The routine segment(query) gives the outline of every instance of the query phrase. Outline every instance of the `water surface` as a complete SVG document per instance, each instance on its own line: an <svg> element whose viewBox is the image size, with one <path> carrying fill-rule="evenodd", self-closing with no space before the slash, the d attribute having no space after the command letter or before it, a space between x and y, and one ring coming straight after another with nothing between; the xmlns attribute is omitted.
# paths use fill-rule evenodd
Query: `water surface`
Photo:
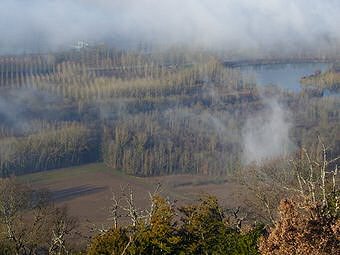
<svg viewBox="0 0 340 255"><path fill-rule="evenodd" d="M292 91L297 92L301 91L300 81L301 77L310 75L318 71L324 71L328 69L331 65L328 63L287 63L283 64L265 64L247 65L239 67L243 74L255 78L258 85L277 85L282 88Z"/></svg>

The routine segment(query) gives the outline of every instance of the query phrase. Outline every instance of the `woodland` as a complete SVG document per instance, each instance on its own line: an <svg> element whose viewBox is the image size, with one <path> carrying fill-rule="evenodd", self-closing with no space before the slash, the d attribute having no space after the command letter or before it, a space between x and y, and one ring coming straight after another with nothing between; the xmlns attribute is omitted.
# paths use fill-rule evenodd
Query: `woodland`
<svg viewBox="0 0 340 255"><path fill-rule="evenodd" d="M294 124L289 134L289 138L295 146L290 152L303 147L310 148L318 135L332 148L332 156L339 155L340 148L339 125L339 97L326 97L317 85L304 89L298 94L275 86L259 87L253 78L242 75L239 70L226 67L218 55L207 52L197 52L175 48L160 52L145 49L135 50L118 50L102 46L47 54L4 56L0 57L0 121L0 172L3 177L94 162L102 161L113 169L140 176L149 176L188 173L211 175L224 175L237 170L244 162L244 148L242 138L242 128L250 117L261 113L266 114L265 101L269 98L274 98L292 113L289 117Z"/></svg>
<svg viewBox="0 0 340 255"><path fill-rule="evenodd" d="M338 254L340 237L338 170L340 150L340 101L338 96L327 96L325 90L338 88L338 65L334 62L331 70L301 78L302 92L294 92L275 86L259 86L253 77L242 74L239 69L231 67L216 53L177 48L160 51L147 49L124 50L103 46L80 48L51 53L0 56L0 194L0 254L38 254L269 254ZM158 188L149 194L148 202L142 210L135 205L133 188L123 188L120 194L113 194L110 207L110 227L105 229L96 228L89 238L77 230L77 220L64 209L54 204L48 191L34 189L17 181L15 176L102 161L111 169L127 175L143 177L184 174L235 178L259 198L246 209L225 209L213 195L207 195L192 203L180 205L163 196ZM273 99L288 112L283 122L289 124L288 138L290 142L285 155L267 157L260 162L248 160L244 142L244 126L253 124L248 120L257 115L269 116L268 99ZM86 247L76 247L79 240L85 240Z"/></svg>

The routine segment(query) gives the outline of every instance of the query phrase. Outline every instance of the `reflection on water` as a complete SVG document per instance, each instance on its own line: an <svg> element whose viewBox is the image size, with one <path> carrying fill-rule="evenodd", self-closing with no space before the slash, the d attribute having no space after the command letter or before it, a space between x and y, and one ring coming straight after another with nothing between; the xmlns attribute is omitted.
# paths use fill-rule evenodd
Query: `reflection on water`
<svg viewBox="0 0 340 255"><path fill-rule="evenodd" d="M287 89L291 91L298 92L301 90L300 81L301 77L309 75L315 73L315 71L325 71L330 67L330 63L296 63L292 64L274 64L254 65L250 65L239 67L242 73L247 76L254 77L258 85L271 85L275 84L282 88Z"/></svg>

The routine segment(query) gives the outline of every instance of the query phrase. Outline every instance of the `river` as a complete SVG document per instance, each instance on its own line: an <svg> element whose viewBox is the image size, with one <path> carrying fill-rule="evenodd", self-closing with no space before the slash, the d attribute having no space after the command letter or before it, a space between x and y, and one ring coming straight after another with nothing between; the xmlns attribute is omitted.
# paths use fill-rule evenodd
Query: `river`
<svg viewBox="0 0 340 255"><path fill-rule="evenodd" d="M282 88L295 92L300 92L301 90L300 82L301 77L306 76L312 74L316 71L325 71L332 65L328 63L318 63L300 63L260 64L243 65L235 68L239 68L243 75L254 77L258 85L262 86L271 85L277 85Z"/></svg>

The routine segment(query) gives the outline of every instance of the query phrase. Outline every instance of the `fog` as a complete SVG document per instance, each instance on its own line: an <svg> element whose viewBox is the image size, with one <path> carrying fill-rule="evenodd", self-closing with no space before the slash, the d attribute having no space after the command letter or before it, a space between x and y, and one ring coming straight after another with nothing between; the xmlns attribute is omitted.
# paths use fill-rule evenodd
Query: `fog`
<svg viewBox="0 0 340 255"><path fill-rule="evenodd" d="M334 53L337 49L340 39L340 32L338 28L340 21L340 1L336 0L190 0L183 1L175 0L39 0L0 0L0 53L21 52L29 51L54 50L64 47L70 47L79 40L84 40L90 43L110 43L123 47L134 47L141 42L169 46L175 44L239 52L252 52L263 53L277 50L282 53L295 53L303 50Z"/></svg>
<svg viewBox="0 0 340 255"><path fill-rule="evenodd" d="M246 124L243 129L243 144L244 148L243 155L243 160L246 164L251 162L260 163L263 161L286 155L291 152L294 147L293 143L290 139L289 132L293 125L292 121L290 119L290 112L275 99L265 100L265 107L264 111L253 117L247 120Z"/></svg>
<svg viewBox="0 0 340 255"><path fill-rule="evenodd" d="M45 92L30 88L22 88L20 89L2 90L0 96L0 124L8 127L13 131L21 133L33 131L32 120L36 119L55 120L62 119L63 113L59 111L56 111L56 104L62 103L61 99L58 97Z"/></svg>

